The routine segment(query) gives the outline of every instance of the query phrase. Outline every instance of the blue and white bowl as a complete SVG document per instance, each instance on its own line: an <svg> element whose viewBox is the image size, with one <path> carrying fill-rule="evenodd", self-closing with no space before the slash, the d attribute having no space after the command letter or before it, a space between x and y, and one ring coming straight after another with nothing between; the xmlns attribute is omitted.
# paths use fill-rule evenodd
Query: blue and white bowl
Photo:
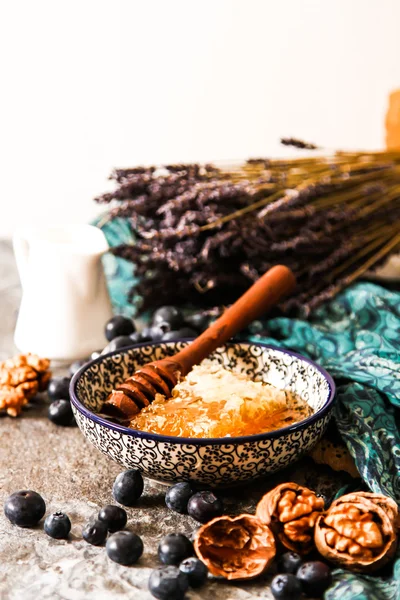
<svg viewBox="0 0 400 600"><path fill-rule="evenodd" d="M331 417L335 390L334 382L328 373L309 359L283 349L255 343L233 342L217 349L209 358L228 369L237 368L254 380L267 382L281 389L287 389L297 393L308 402L314 411L313 415L293 425L267 433L238 437L210 438L191 438L171 437L134 430L111 422L96 415L110 391L145 363L174 354L187 345L188 340L164 343L146 343L102 356L81 368L72 379L70 390L73 411L78 425L84 435L95 447L125 468L139 468L145 476L164 483L171 483L190 480L215 487L229 486L255 480L286 467L311 450L323 434Z"/></svg>

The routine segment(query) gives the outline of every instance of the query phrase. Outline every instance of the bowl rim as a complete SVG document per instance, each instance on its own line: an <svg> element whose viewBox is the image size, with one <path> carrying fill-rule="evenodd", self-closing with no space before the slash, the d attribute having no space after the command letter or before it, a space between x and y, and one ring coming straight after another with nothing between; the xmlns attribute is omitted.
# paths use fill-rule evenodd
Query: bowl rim
<svg viewBox="0 0 400 600"><path fill-rule="evenodd" d="M95 364L101 363L105 358L124 353L132 349L163 344L175 344L179 342L190 342L195 338L180 338L169 342L144 342L126 347L100 356L82 366L73 376L70 383L70 399L75 408L87 418L102 426L126 435L137 438L142 438L164 443L196 446L215 445L234 445L245 443L278 438L285 435L308 428L312 424L326 415L331 409L336 396L336 388L333 378L326 370L311 359L298 353L273 345L260 342L254 342L246 340L228 341L223 345L238 345L257 346L281 352L299 359L311 365L324 376L327 381L329 389L328 397L324 405L317 411L305 419L289 426L268 432L243 436L211 438L191 438L175 436L167 436L134 429L111 422L88 409L78 398L76 389L78 381L85 371Z"/></svg>

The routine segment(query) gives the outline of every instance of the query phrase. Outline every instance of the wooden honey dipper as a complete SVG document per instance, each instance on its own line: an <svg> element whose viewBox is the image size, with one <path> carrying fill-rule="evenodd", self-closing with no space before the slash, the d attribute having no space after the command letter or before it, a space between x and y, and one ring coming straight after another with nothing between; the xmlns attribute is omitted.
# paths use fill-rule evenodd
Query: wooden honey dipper
<svg viewBox="0 0 400 600"><path fill-rule="evenodd" d="M110 394L103 406L102 413L128 420L153 401L157 393L161 393L168 398L173 388L178 382L179 378L186 376L193 366L199 363L216 349L255 319L264 314L284 297L292 292L296 283L294 275L288 267L281 265L277 265L270 269L261 277L205 331L186 347L175 355L149 363L141 367L114 390Z"/></svg>

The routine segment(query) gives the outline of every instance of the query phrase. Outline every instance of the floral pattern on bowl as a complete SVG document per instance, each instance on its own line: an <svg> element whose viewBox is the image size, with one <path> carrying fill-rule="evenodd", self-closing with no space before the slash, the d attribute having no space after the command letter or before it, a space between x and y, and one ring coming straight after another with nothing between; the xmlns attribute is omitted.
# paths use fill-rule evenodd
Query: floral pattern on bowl
<svg viewBox="0 0 400 600"><path fill-rule="evenodd" d="M272 432L240 437L208 438L189 438L171 437L135 430L110 422L96 414L112 389L142 365L176 353L189 342L183 340L169 343L146 343L105 355L86 365L73 376L70 389L73 411L78 425L85 437L100 451L125 468L139 468L145 476L166 483L171 483L190 480L215 487L225 487L257 479L284 468L312 449L324 433L331 416L335 390L334 382L327 372L307 358L285 350L261 344L244 342L228 343L215 351L210 358L228 369L237 368L254 380L263 381L299 393L315 411L313 415L298 423Z"/></svg>

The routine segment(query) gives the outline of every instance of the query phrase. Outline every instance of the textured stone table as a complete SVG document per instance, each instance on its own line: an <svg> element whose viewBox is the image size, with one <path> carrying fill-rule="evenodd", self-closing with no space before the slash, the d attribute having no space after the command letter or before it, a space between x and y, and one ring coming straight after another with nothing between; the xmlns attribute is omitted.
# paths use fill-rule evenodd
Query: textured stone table
<svg viewBox="0 0 400 600"><path fill-rule="evenodd" d="M73 524L69 541L51 539L43 532L43 521L34 529L22 529L11 525L0 510L0 600L114 600L131 598L149 600L153 598L147 590L147 582L151 569L158 566L157 548L160 538L167 533L180 532L190 535L199 526L191 518L174 513L165 507L164 500L165 487L146 480L144 494L135 508L128 509L128 528L142 536L144 543L144 553L137 566L127 567L120 566L108 560L104 547L95 547L88 544L81 538L81 528L101 506L112 502L111 490L114 479L121 469L86 442L78 429L57 427L46 418L47 403L44 399L28 408L20 418L0 417L0 504L11 493L19 489L32 489L43 495L47 505L47 513L60 510L69 514ZM316 468L310 460L298 464L289 471L259 484L223 494L227 514L253 511L259 498L279 480L284 481L293 480L313 486L318 485L332 490L339 486L338 478L327 468ZM0 240L0 359L5 359L15 353L12 338L20 296L20 289L10 244ZM189 591L187 599L246 600L252 598L272 598L268 588L270 575L255 582L233 585L211 579L199 592ZM37 293L41 294L39 281Z"/></svg>

